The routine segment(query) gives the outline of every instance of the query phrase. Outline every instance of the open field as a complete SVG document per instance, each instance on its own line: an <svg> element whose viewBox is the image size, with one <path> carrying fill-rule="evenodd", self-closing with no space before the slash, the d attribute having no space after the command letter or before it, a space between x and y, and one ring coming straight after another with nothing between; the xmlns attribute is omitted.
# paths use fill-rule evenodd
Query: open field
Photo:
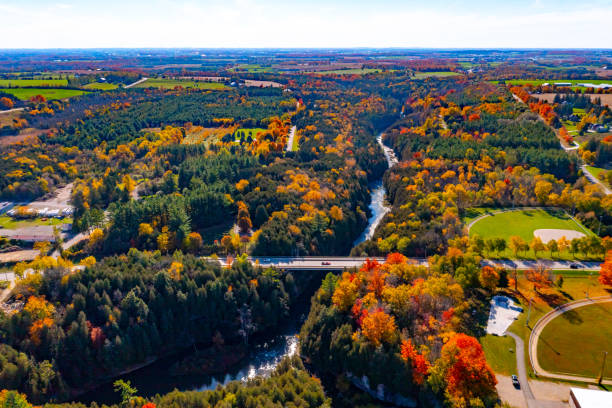
<svg viewBox="0 0 612 408"><path fill-rule="evenodd" d="M314 71L315 73L320 74L330 74L349 75L353 74L360 75L383 72L381 69L365 68L356 68L352 69L340 69L332 70L318 71Z"/></svg>
<svg viewBox="0 0 612 408"><path fill-rule="evenodd" d="M511 337L507 336L500 337L488 333L487 335L480 338L479 340L484 349L487 362L496 373L508 375L516 374L517 370L516 367L515 342Z"/></svg>
<svg viewBox="0 0 612 408"><path fill-rule="evenodd" d="M415 79L421 79L431 77L446 77L457 76L461 75L460 73L448 71L434 71L432 72L416 72L414 76Z"/></svg>
<svg viewBox="0 0 612 408"><path fill-rule="evenodd" d="M49 87L68 86L68 79L0 79L0 88L17 87Z"/></svg>
<svg viewBox="0 0 612 408"><path fill-rule="evenodd" d="M545 83L553 84L556 83L570 83L576 86L580 83L588 83L597 85L602 84L609 84L611 80L595 79L582 79L578 80L560 79L530 79L520 80L506 80L505 83L515 85L523 85L530 84L535 86L544 84ZM494 83L498 83L501 81L491 81Z"/></svg>
<svg viewBox="0 0 612 408"><path fill-rule="evenodd" d="M492 214L477 221L471 227L469 231L470 236L478 235L484 238L503 238L509 243L510 236L519 236L529 244L534 237L534 231L544 229L553 229L577 231L586 235L593 235L591 231L574 220L561 210L547 210L541 209L521 210L493 213L493 211L500 211L501 209L494 210L489 208L473 208L467 210L463 221L468 224L483 214ZM500 258L515 258L513 251L508 247L505 251L488 255ZM564 251L555 254L554 258L567 260L576 259L570 252ZM535 259L535 256L531 250L526 253L519 254L519 258ZM539 257L549 257L551 253L547 251L539 252Z"/></svg>
<svg viewBox="0 0 612 408"><path fill-rule="evenodd" d="M21 100L28 100L33 97L37 95L43 95L47 100L58 99L64 99L85 94L88 91L69 89L36 88L3 88L5 89L0 89L0 91L12 94L16 97Z"/></svg>
<svg viewBox="0 0 612 408"><path fill-rule="evenodd" d="M584 96L589 96L591 100L600 99L602 105L612 106L612 94L584 94ZM545 93L541 94L533 94L532 96L539 99L544 100L550 103L554 102L555 93Z"/></svg>
<svg viewBox="0 0 612 408"><path fill-rule="evenodd" d="M40 226L44 225L49 226L64 224L68 223L72 223L72 218L67 217L62 219L53 218L49 218L43 221L41 218L37 218L29 220L14 220L13 218L6 216L0 216L0 228L11 229L23 228L35 226Z"/></svg>
<svg viewBox="0 0 612 408"><path fill-rule="evenodd" d="M553 271L556 276L564 276L564 282L561 288L555 286L535 292L532 283L526 280L523 273L519 273L517 284L518 291L514 292L514 287L499 290L498 294L503 294L514 298L524 310L508 330L520 336L525 344L525 355L528 372L533 376L527 349L532 328L541 317L556 307L574 300L585 299L587 291L590 297L609 295L608 291L597 281L597 272L573 271ZM481 340L488 362L491 354L492 367L502 373L510 367L515 367L516 354L507 352L508 348L505 348L506 352L500 354L498 350L504 350L505 344L501 338L491 339L487 336ZM529 299L532 299L529 328L526 326L527 314L529 307Z"/></svg>
<svg viewBox="0 0 612 408"><path fill-rule="evenodd" d="M95 82L83 86L84 89L99 90L113 90L118 88L118 85L109 83L103 83Z"/></svg>
<svg viewBox="0 0 612 408"><path fill-rule="evenodd" d="M612 302L581 307L567 312L557 317L545 326L540 336L537 350L539 363L543 369L551 372L590 377L595 377L599 375L604 351L612 352ZM607 364L603 377L612 378L612 364ZM580 338L580 342L576 342L576 338Z"/></svg>
<svg viewBox="0 0 612 408"><path fill-rule="evenodd" d="M219 90L228 89L228 87L224 84L216 82L200 82L188 80L181 80L157 78L151 78L135 86L135 88L149 88L172 89L178 86L185 88L195 88L202 89Z"/></svg>
<svg viewBox="0 0 612 408"><path fill-rule="evenodd" d="M238 128L234 133L234 134L237 141L240 137L239 138L240 133L243 133L245 137L248 137L250 134L252 138L255 138L257 134L266 130L267 129L259 128Z"/></svg>

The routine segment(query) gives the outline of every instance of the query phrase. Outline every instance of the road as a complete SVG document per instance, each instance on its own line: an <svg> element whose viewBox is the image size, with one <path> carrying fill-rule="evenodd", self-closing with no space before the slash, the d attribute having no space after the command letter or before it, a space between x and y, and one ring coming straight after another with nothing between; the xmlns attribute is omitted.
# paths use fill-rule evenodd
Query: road
<svg viewBox="0 0 612 408"><path fill-rule="evenodd" d="M537 404L529 383L527 373L527 368L525 362L525 356L524 351L525 349L523 340L519 336L515 334L510 332L506 332L506 334L513 338L515 342L516 346L515 348L516 352L517 366L518 376L525 400L529 408L537 407Z"/></svg>
<svg viewBox="0 0 612 408"><path fill-rule="evenodd" d="M287 152L293 151L293 146L296 129L296 126L293 126L290 130L287 142L286 149Z"/></svg>
<svg viewBox="0 0 612 408"><path fill-rule="evenodd" d="M25 109L22 107L20 108L15 108L7 110L4 110L0 111L0 114L4 114L7 113L21 111Z"/></svg>
<svg viewBox="0 0 612 408"><path fill-rule="evenodd" d="M582 164L580 167L584 174L587 179L593 183L599 185L606 195L608 195L612 194L612 190L611 190L602 182L589 171L586 165Z"/></svg>
<svg viewBox="0 0 612 408"><path fill-rule="evenodd" d="M131 84L125 86L124 89L130 88L135 86L141 83L146 81L149 78L144 77L139 80Z"/></svg>
<svg viewBox="0 0 612 408"><path fill-rule="evenodd" d="M310 271L315 270L321 270L338 271L347 268L360 267L368 257L248 257L249 261L255 265L295 271L306 270ZM580 265L580 270L593 271L599 271L600 262L590 262L556 261L540 259L542 260L483 260L482 265L499 266L507 268L522 270L531 269L539 265L543 265L552 269L570 269L570 265L574 263ZM424 258L409 258L409 261L422 266L428 266L428 261ZM385 261L385 258L379 257L370 257L381 263ZM227 266L225 259L219 258L218 260L223 266Z"/></svg>
<svg viewBox="0 0 612 408"><path fill-rule="evenodd" d="M588 383L596 383L598 379L578 376L557 374L546 371L539 364L537 353L538 340L545 326L555 318L568 311L585 306L589 305L612 302L612 296L604 296L606 297L589 298L567 303L558 307L544 315L534 326L529 339L529 355L531 364L536 375L566 381L572 381ZM612 385L612 380L605 380L601 382L606 385ZM518 359L518 351L517 356Z"/></svg>

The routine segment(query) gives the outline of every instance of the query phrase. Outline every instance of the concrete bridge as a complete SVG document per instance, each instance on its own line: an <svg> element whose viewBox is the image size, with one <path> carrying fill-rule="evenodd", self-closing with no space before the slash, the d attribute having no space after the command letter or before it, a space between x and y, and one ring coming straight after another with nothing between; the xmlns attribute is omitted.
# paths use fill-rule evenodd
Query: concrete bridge
<svg viewBox="0 0 612 408"><path fill-rule="evenodd" d="M384 262L386 258L382 257L339 257L328 256L306 257L262 257L248 257L249 261L254 265L258 265L264 268L271 267L288 271L339 271L355 267L360 267L367 259L376 260L380 263ZM495 267L502 267L511 270L513 269L522 270L532 269L538 266L542 266L554 270L567 270L572 269L590 271L599 271L601 262L571 261L556 261L544 259L536 260L492 260L486 259L481 262L483 266L487 265ZM426 258L408 258L408 261L420 266L428 266L428 262ZM225 259L220 258L216 261L227 267Z"/></svg>

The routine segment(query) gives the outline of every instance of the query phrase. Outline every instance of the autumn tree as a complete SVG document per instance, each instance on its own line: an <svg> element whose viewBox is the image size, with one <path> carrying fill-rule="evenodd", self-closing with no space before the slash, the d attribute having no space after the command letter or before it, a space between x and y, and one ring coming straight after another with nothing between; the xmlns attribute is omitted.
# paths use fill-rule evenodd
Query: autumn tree
<svg viewBox="0 0 612 408"><path fill-rule="evenodd" d="M545 250L546 246L539 237L534 237L532 241L531 240L530 248L533 250L536 260L538 256L538 253Z"/></svg>
<svg viewBox="0 0 612 408"><path fill-rule="evenodd" d="M460 407L474 406L474 399L481 399L481 405L487 405L498 397L495 388L497 382L494 373L487 363L482 347L475 338L462 333L457 333L452 336L442 348L440 358L436 363L436 367L432 369L435 377L441 377L446 384L446 393L453 406Z"/></svg>
<svg viewBox="0 0 612 408"><path fill-rule="evenodd" d="M361 327L363 335L376 347L380 346L383 342L389 344L395 341L397 334L397 328L394 317L387 314L381 308L377 308L374 312L370 313L363 319Z"/></svg>
<svg viewBox="0 0 612 408"><path fill-rule="evenodd" d="M605 262L601 265L599 273L599 279L598 277L599 282L603 285L612 286L612 251L608 251Z"/></svg>
<svg viewBox="0 0 612 408"><path fill-rule="evenodd" d="M525 272L525 278L529 281L533 283L534 289L537 293L538 290L552 286L554 279L553 273L548 269L542 266L535 267L537 268L530 269Z"/></svg>
<svg viewBox="0 0 612 408"><path fill-rule="evenodd" d="M10 99L6 97L1 97L0 100L0 106L1 106L6 109L12 109L14 105L13 101Z"/></svg>
<svg viewBox="0 0 612 408"><path fill-rule="evenodd" d="M419 385L423 384L426 377L429 372L430 365L426 358L421 354L417 350L410 339L406 340L403 340L401 344L401 355L403 360L411 364L412 370L413 381Z"/></svg>
<svg viewBox="0 0 612 408"><path fill-rule="evenodd" d="M499 282L499 273L492 267L488 266L484 266L481 270L479 274L479 281L482 287L486 288L492 291L496 288Z"/></svg>

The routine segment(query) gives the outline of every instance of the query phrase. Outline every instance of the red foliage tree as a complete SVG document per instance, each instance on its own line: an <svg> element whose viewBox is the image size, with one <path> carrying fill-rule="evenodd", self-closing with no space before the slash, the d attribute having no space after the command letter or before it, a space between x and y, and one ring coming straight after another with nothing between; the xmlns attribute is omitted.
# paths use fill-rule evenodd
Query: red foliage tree
<svg viewBox="0 0 612 408"><path fill-rule="evenodd" d="M601 265L598 279L601 284L604 285L612 286L612 251L608 251L605 262Z"/></svg>
<svg viewBox="0 0 612 408"><path fill-rule="evenodd" d="M402 359L411 364L412 368L413 381L417 384L422 385L425 379L425 378L429 372L430 366L429 362L425 358L422 354L418 353L411 340L403 340L401 346L401 353Z"/></svg>

